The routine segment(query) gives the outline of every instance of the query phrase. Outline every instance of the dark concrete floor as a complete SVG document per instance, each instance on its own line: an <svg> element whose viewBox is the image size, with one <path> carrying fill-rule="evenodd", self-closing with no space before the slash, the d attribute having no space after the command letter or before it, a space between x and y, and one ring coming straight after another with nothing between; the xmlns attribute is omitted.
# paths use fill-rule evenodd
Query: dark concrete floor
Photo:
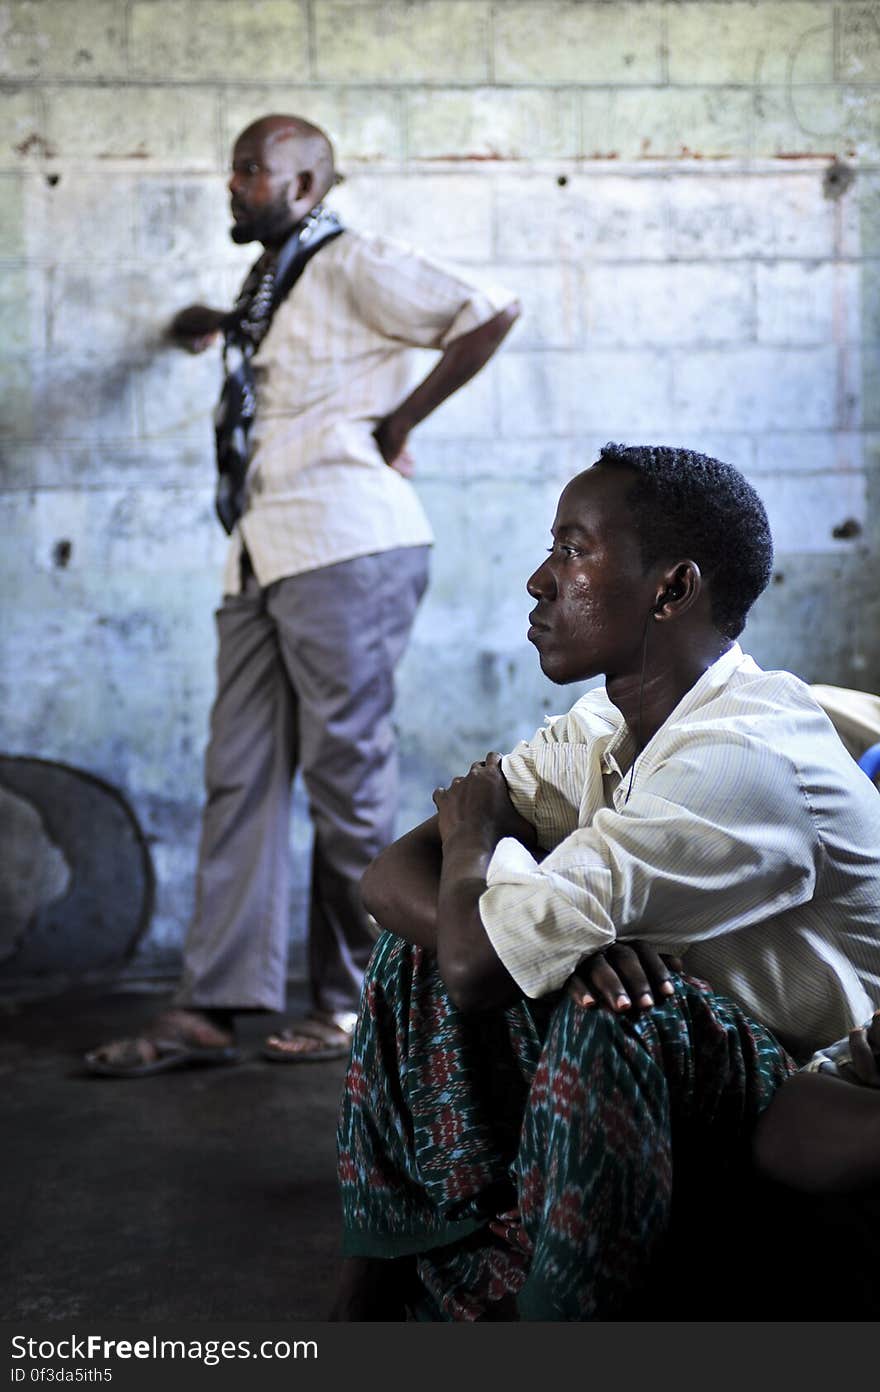
<svg viewBox="0 0 880 1392"><path fill-rule="evenodd" d="M46 1321L94 1318L145 1321L318 1321L326 1319L339 1260L340 1215L335 1175L335 1120L345 1061L287 1066L261 1061L259 1043L281 1017L251 1014L238 1021L244 1061L236 1066L182 1070L135 1081L95 1078L84 1071L81 1055L101 1041L138 1031L169 999L155 991L103 993L92 987L29 1003L0 998L0 1132L3 1161L0 1220L5 1260L0 1265L0 1320ZM798 1196L775 1192L765 1199L743 1251L751 1273L746 1281L734 1274L723 1301L714 1282L704 1312L694 1300L692 1319L876 1319L880 1313L880 1290L876 1277L876 1235L880 1230L880 1198L823 1208ZM655 1288L648 1312L633 1317L679 1319L688 1262L668 1283L671 1307L667 1313ZM754 1235L766 1227L770 1246L754 1272ZM288 1001L290 1015L303 1010L303 1000Z"/></svg>
<svg viewBox="0 0 880 1392"><path fill-rule="evenodd" d="M101 1041L137 1031L168 999L153 992L108 994L84 989L39 1002L0 1001L0 1071L2 1079L3 1186L0 1213L6 1258L0 1276L0 1318L63 1319L95 1316L145 1320L308 1320L325 1319L337 1266L340 1222L334 1159L336 1107L345 1071L344 1060L289 1066L260 1061L259 1042L280 1017L256 1015L241 1018L239 1033L246 1059L236 1066L182 1070L135 1081L95 1078L85 1072L81 1055Z"/></svg>

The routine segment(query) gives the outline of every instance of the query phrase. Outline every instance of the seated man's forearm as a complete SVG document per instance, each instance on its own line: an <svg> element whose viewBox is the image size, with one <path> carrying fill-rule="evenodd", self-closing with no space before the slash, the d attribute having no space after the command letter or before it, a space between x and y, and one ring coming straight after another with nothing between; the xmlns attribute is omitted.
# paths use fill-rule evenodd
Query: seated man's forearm
<svg viewBox="0 0 880 1392"><path fill-rule="evenodd" d="M435 951L436 945L437 902L442 860L442 848L435 816L410 831L382 852L369 866L361 882L361 897L365 907L382 928L414 944Z"/></svg>
<svg viewBox="0 0 880 1392"><path fill-rule="evenodd" d="M520 998L521 992L496 954L480 917L479 901L486 887L486 876L494 845L463 827L444 842L442 867L437 907L437 953L438 967L453 1003L464 1011L501 1008Z"/></svg>
<svg viewBox="0 0 880 1392"><path fill-rule="evenodd" d="M492 849L460 833L442 845L436 815L409 832L380 854L367 869L360 885L363 904L382 929L437 954L440 972L455 1004L466 1010L488 1009L509 1004L521 994L492 948L479 916L479 899L486 885L485 875Z"/></svg>

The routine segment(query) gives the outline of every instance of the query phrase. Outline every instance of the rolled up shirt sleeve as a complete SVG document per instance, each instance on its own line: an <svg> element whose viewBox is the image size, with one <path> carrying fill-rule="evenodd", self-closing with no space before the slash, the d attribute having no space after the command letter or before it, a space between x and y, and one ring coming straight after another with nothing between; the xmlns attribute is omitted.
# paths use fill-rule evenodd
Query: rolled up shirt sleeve
<svg viewBox="0 0 880 1392"><path fill-rule="evenodd" d="M796 770L787 759L764 744L741 737L728 741L708 733L695 739L691 731L677 749L668 750L661 765L639 769L629 801L596 811L589 825L577 826L540 863L517 841L502 839L492 856L480 905L481 920L499 958L527 996L535 998L560 988L582 958L617 939L642 938L661 948L686 945L733 932L810 900L814 890L822 851ZM532 802L538 807L543 793L537 787Z"/></svg>
<svg viewBox="0 0 880 1392"><path fill-rule="evenodd" d="M584 742L574 742L569 739L569 716L547 717L547 722L530 741L522 741L502 759L502 768L511 800L519 813L536 828L539 844L545 851L555 847L563 837L578 828L579 810L590 759L590 746Z"/></svg>
<svg viewBox="0 0 880 1392"><path fill-rule="evenodd" d="M384 239L375 239L360 245L350 268L350 291L362 320L382 336L414 347L445 349L456 339L479 327L516 302L515 294L503 286L488 284L479 286L456 270L421 254L403 243Z"/></svg>

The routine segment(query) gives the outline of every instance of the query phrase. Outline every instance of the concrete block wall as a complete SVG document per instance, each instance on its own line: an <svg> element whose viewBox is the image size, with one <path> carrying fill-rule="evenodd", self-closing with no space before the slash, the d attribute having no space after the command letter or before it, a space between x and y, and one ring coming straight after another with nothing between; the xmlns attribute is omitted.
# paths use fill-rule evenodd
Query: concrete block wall
<svg viewBox="0 0 880 1392"><path fill-rule="evenodd" d="M229 301L253 253L229 243L225 175L232 138L251 119L270 110L302 112L329 129L347 180L333 197L348 221L399 235L520 292L526 313L496 361L415 435L419 487L438 532L433 584L400 678L399 720L405 768L401 829L430 812L430 789L490 747L505 747L574 695L548 687L525 640L525 578L540 557L559 488L608 439L688 444L734 461L752 478L769 507L778 547L776 575L748 630L748 646L765 665L788 666L807 679L880 690L878 515L880 464L880 19L875 4L846 0L283 0L5 0L0 5L0 205L4 394L2 417L3 750L66 760L109 779L126 793L152 841L160 888L154 922L133 971L173 970L190 903L214 647L211 612L218 598L224 539L212 515L211 406L219 383L217 354L191 359L164 346L162 327L189 300ZM293 967L300 968L307 826L300 793L294 823Z"/></svg>

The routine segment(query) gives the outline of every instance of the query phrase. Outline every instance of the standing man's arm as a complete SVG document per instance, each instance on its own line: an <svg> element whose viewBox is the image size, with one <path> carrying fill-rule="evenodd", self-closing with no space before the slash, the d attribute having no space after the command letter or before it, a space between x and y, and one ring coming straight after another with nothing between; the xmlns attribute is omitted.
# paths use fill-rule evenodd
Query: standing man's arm
<svg viewBox="0 0 880 1392"><path fill-rule="evenodd" d="M413 472L413 463L405 448L410 432L458 389L474 377L489 360L521 313L519 301L514 301L489 320L451 342L432 370L413 392L379 423L374 434L385 462L407 476Z"/></svg>
<svg viewBox="0 0 880 1392"><path fill-rule="evenodd" d="M198 304L188 306L176 314L168 326L167 337L172 343L193 353L201 352L211 345L225 324L228 317L227 312Z"/></svg>

